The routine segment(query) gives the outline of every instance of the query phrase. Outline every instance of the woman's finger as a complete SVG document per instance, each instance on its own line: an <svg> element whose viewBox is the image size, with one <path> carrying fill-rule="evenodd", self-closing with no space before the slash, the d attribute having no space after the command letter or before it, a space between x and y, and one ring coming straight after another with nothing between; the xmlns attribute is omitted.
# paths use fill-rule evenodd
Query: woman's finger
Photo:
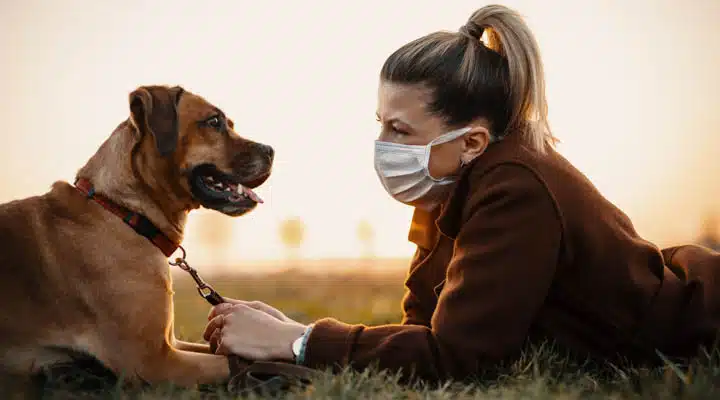
<svg viewBox="0 0 720 400"><path fill-rule="evenodd" d="M263 302L259 301L248 301L243 304L247 306L256 310L261 311L279 320L283 321L287 321L288 317L284 315L281 311Z"/></svg>
<svg viewBox="0 0 720 400"><path fill-rule="evenodd" d="M224 314L220 314L211 319L206 326L205 330L203 334L203 338L207 341L209 341L211 335L214 331L222 328L224 324L225 316Z"/></svg>
<svg viewBox="0 0 720 400"><path fill-rule="evenodd" d="M212 319L218 315L223 314L230 312L233 306L233 304L229 303L221 303L211 308L208 315L208 320Z"/></svg>
<svg viewBox="0 0 720 400"><path fill-rule="evenodd" d="M225 338L223 332L219 330L218 329L218 333L216 341L216 347L214 353L218 355L224 355L226 356L230 354L230 353L229 349L227 345L228 341L226 340L222 340Z"/></svg>
<svg viewBox="0 0 720 400"><path fill-rule="evenodd" d="M220 329L215 329L210 336L209 341L211 352L217 354L218 348L221 341L222 335L222 330Z"/></svg>
<svg viewBox="0 0 720 400"><path fill-rule="evenodd" d="M262 311L269 314L276 313L277 313L277 310L267 304L260 301L249 301L244 303L244 305L257 310Z"/></svg>

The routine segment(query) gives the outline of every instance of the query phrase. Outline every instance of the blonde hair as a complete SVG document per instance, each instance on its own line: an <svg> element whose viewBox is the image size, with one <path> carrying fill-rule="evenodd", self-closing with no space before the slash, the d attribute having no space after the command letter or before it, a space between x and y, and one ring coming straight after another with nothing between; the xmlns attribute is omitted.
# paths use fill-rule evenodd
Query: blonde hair
<svg viewBox="0 0 720 400"><path fill-rule="evenodd" d="M381 78L394 83L423 84L433 92L433 100L427 105L430 111L442 116L448 125L464 125L479 117L487 118L491 123L491 131L494 137L501 138L510 134L518 134L523 136L528 147L541 153L557 142L549 127L543 65L538 44L526 23L516 11L500 5L488 5L475 11L457 33L444 31L432 33L406 44L389 56L381 71ZM487 37L487 43L483 43L483 36Z"/></svg>

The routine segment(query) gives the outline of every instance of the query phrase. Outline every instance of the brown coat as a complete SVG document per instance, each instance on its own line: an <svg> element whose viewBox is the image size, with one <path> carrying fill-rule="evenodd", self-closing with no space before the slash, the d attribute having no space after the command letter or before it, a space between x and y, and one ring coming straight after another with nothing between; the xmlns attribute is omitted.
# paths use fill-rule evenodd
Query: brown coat
<svg viewBox="0 0 720 400"><path fill-rule="evenodd" d="M489 149L463 172L450 198L437 213L415 212L408 239L418 245L406 284L408 290L403 301L404 318L401 324L373 327L345 324L329 318L317 322L307 342L306 365L317 368L347 366L362 368L377 362L382 369L416 371L418 377L432 380L467 377L496 362L517 356L528 337L550 337L574 351L607 358L619 354L642 360L656 348L670 355L685 355L714 340L714 329L720 325L720 294L712 283L715 271L720 272L720 254L693 245L662 250L638 236L627 216L604 198L580 171L553 150L543 157L526 149L518 138L509 137Z"/></svg>

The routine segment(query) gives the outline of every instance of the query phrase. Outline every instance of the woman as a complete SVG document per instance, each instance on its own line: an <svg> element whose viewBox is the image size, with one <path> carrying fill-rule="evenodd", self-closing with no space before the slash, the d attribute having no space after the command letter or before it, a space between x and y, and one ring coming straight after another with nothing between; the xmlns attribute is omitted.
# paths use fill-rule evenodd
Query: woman
<svg viewBox="0 0 720 400"><path fill-rule="evenodd" d="M461 379L518 355L527 340L550 338L574 351L605 358L620 355L633 360L652 361L656 348L670 356L690 356L702 345L712 345L720 319L720 296L712 282L720 282L720 255L702 247L684 246L661 250L638 236L627 216L604 198L582 174L552 148L555 142L548 126L542 61L534 37L519 15L506 7L494 5L478 9L458 32L436 32L410 42L391 54L382 67L379 87L378 118L382 128L375 150L375 167L382 184L393 198L416 208L408 237L417 247L406 283L402 324L373 327L346 324L327 318L305 327L265 304L236 301L213 308L205 335L221 354L235 354L254 360L284 360L315 368L351 366L359 370L373 364L428 380Z"/></svg>

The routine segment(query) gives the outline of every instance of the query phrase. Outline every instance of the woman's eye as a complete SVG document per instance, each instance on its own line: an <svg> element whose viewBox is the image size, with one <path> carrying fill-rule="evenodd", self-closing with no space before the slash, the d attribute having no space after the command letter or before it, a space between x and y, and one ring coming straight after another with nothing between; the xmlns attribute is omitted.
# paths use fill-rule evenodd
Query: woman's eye
<svg viewBox="0 0 720 400"><path fill-rule="evenodd" d="M395 127L391 127L392 130L394 134L401 135L407 135L407 133L403 131L398 129Z"/></svg>

